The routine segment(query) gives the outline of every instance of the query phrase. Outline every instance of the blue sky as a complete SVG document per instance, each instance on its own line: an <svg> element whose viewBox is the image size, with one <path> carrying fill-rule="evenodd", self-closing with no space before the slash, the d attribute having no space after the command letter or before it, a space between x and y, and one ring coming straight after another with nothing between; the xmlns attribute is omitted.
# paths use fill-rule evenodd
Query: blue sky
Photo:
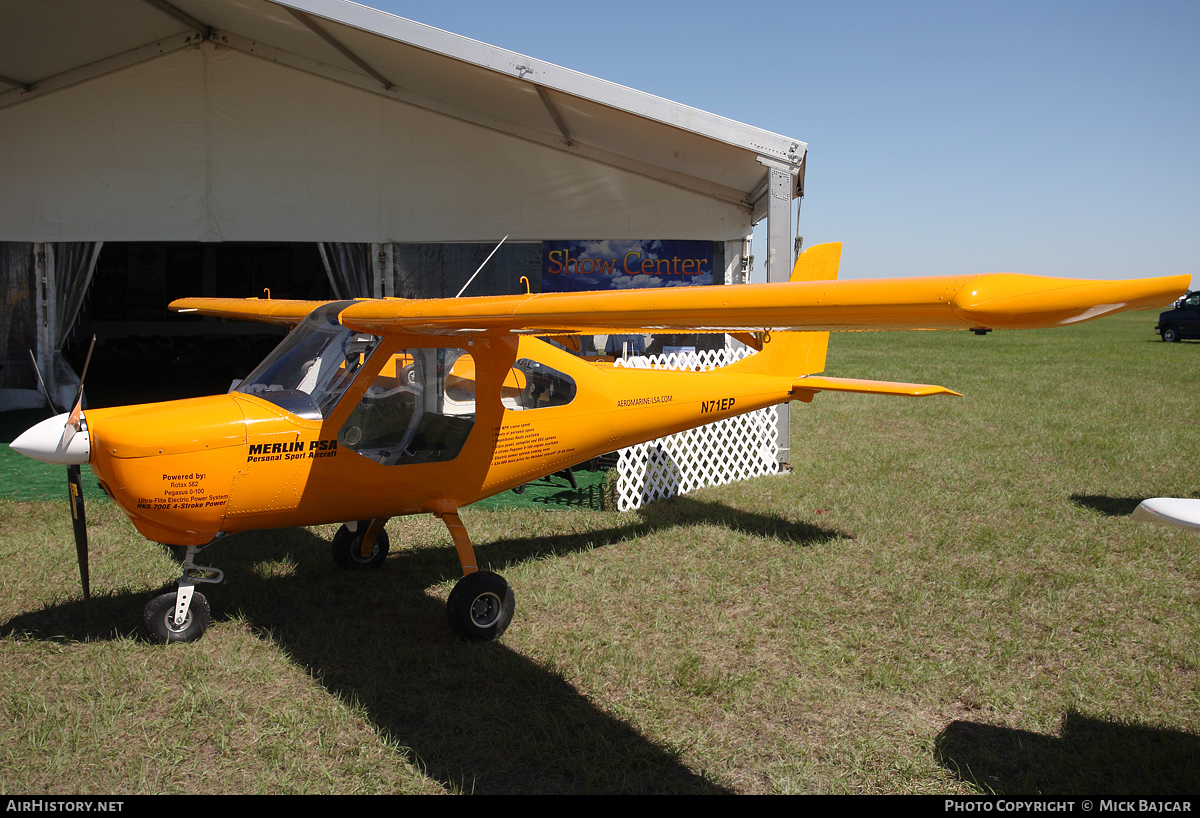
<svg viewBox="0 0 1200 818"><path fill-rule="evenodd" d="M842 278L1000 271L1103 279L1200 272L1200 2L1099 3L635 2L578 3L531 0L517 4L372 0L366 5L806 141L810 152L800 227L806 244L843 240ZM762 256L761 224L755 253Z"/></svg>

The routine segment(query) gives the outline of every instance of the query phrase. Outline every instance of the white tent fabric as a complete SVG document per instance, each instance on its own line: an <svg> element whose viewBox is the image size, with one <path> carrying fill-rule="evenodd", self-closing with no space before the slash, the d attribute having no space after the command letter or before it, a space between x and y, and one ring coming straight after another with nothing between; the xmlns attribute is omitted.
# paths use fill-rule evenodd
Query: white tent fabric
<svg viewBox="0 0 1200 818"><path fill-rule="evenodd" d="M748 234L751 214L743 207L413 106L205 42L0 110L0 179L0 239L35 241L493 241L507 233L512 241L601 237L733 240Z"/></svg>
<svg viewBox="0 0 1200 818"><path fill-rule="evenodd" d="M769 181L765 167L802 177L806 147L803 142L536 59L343 0L40 0L0 3L0 110L23 104L181 50L214 47L231 50L467 124L712 197L764 216Z"/></svg>

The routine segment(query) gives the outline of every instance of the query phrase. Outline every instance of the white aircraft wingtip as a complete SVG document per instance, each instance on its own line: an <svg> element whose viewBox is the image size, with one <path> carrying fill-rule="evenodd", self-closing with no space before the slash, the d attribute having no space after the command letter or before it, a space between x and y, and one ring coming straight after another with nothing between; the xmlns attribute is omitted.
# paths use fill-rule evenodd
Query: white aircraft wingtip
<svg viewBox="0 0 1200 818"><path fill-rule="evenodd" d="M1157 523L1196 530L1200 530L1200 499L1172 498L1152 498L1141 502L1130 517L1136 521Z"/></svg>

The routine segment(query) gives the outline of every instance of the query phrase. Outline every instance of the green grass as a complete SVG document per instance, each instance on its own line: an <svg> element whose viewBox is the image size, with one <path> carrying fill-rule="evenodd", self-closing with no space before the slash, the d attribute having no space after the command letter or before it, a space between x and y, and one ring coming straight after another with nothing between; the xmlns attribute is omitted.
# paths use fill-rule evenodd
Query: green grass
<svg viewBox="0 0 1200 818"><path fill-rule="evenodd" d="M1159 344L1145 312L1058 330L1005 333L848 333L832 337L828 374L945 384L967 397L917 400L823 394L793 411L792 474L708 489L633 513L522 508L464 510L482 564L505 575L516 590L517 618L499 644L463 645L450 638L442 606L458 572L448 535L432 517L389 522L394 552L381 571L366 576L333 570L328 552L333 529L267 531L228 539L202 555L228 573L225 584L206 590L216 620L202 641L161 648L136 635L141 606L178 572L168 555L136 534L114 504L89 500L94 622L85 627L65 503L0 501L0 792L99 793L166 792L735 792L1189 794L1200 789L1200 534L1132 523L1127 514L1145 496L1200 496L1196 426L1200 343Z"/></svg>

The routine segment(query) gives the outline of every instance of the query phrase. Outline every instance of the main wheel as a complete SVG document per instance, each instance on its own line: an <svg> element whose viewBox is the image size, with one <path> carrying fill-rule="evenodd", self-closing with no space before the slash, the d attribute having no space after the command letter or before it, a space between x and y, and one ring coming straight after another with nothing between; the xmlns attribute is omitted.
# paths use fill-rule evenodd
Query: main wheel
<svg viewBox="0 0 1200 818"><path fill-rule="evenodd" d="M177 595L176 589L153 598L144 608L144 622L151 638L160 643L190 642L198 640L204 633L210 621L210 608L205 597L200 592L193 592L187 615L183 624L179 626L175 625L174 617Z"/></svg>
<svg viewBox="0 0 1200 818"><path fill-rule="evenodd" d="M454 633L470 641L487 641L499 637L510 624L515 608L515 600L511 588L503 577L491 572L480 571L464 576L452 589L447 602L447 616L450 627Z"/></svg>
<svg viewBox="0 0 1200 818"><path fill-rule="evenodd" d="M1164 342L1177 342L1180 340L1177 329L1174 326L1168 325L1162 328L1161 337Z"/></svg>
<svg viewBox="0 0 1200 818"><path fill-rule="evenodd" d="M358 570L377 569L382 565L389 551L390 544L386 531L382 529L377 534L369 557L362 557L362 539L371 520L362 520L357 522L357 530L353 533L344 525L339 528L332 541L332 555L336 564L342 568Z"/></svg>

